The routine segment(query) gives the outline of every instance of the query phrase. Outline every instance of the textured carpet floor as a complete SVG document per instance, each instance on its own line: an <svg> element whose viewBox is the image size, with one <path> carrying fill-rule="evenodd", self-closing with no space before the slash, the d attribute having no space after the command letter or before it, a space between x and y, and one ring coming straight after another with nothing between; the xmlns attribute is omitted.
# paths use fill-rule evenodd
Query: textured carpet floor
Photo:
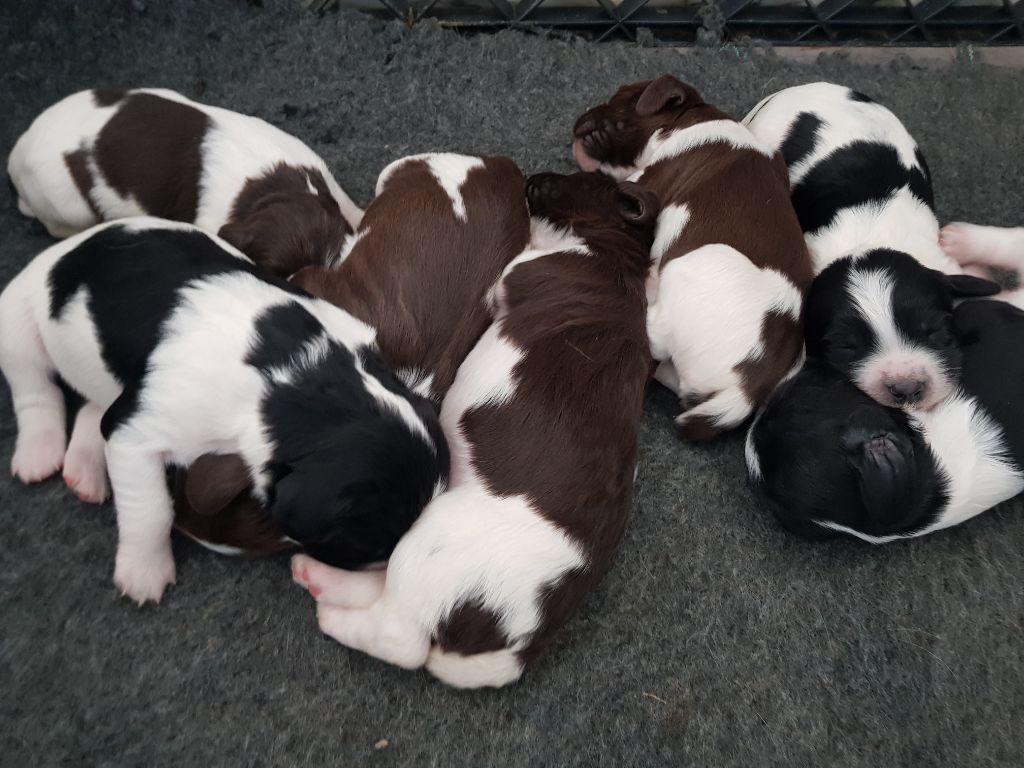
<svg viewBox="0 0 1024 768"><path fill-rule="evenodd" d="M405 673L346 650L318 634L310 600L290 584L286 559L247 562L221 558L177 539L178 583L159 608L138 609L118 597L110 581L116 536L112 508L79 505L56 480L30 489L0 479L0 764L7 766L411 765L988 766L1024 764L1024 516L1019 499L946 534L878 549L852 543L809 545L786 536L766 516L745 486L740 438L697 449L678 443L668 425L675 403L662 391L651 391L643 431L635 513L615 568L544 661L511 690L466 694L448 690L423 673ZM411 29L343 14L307 15L289 0L267 3L56 1L0 4L0 156L39 110L72 91L91 86L160 86L265 118L311 143L355 198L366 204L383 164L403 154L437 149L509 154L528 172L570 169L569 130L575 115L625 82L673 71L739 115L771 90L822 78L845 82L893 106L922 144L934 172L941 216L1001 224L1022 223L1023 77L965 63L941 72L904 63L868 69L831 56L806 67L782 62L768 51L729 49L688 54L621 45L593 45L514 34L464 38L426 25ZM6 186L0 192L0 280L5 282L50 241L39 225L19 217ZM0 465L7 466L15 434L6 387L0 395Z"/></svg>

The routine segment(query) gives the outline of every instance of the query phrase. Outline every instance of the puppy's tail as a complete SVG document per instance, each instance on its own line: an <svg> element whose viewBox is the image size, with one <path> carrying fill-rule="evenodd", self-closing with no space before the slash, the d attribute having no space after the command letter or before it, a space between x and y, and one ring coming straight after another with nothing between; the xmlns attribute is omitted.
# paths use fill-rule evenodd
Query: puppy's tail
<svg viewBox="0 0 1024 768"><path fill-rule="evenodd" d="M718 436L723 432L739 426L752 414L755 405L738 385L718 392L703 402L679 415L675 421L680 435L686 440L695 442L708 441Z"/></svg>
<svg viewBox="0 0 1024 768"><path fill-rule="evenodd" d="M446 684L459 688L501 687L516 681L522 673L522 664L514 651L507 649L485 652L469 655L445 651L435 645L430 652L425 666L429 672Z"/></svg>

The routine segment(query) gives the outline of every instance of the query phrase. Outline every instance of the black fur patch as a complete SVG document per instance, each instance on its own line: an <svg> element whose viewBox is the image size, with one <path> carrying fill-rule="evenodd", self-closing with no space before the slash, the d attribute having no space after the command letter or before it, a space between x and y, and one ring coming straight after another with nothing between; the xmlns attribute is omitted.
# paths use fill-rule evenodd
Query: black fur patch
<svg viewBox="0 0 1024 768"><path fill-rule="evenodd" d="M840 148L815 165L793 189L792 201L804 233L812 233L830 224L841 210L870 203L883 203L901 188L908 187L915 196L930 207L934 204L930 181L922 168L907 168L901 163L896 149L889 144L861 141Z"/></svg>
<svg viewBox="0 0 1024 768"><path fill-rule="evenodd" d="M822 120L812 113L802 112L797 117L780 149L782 155L787 167L791 168L811 154L816 146L820 129L823 124Z"/></svg>
<svg viewBox="0 0 1024 768"><path fill-rule="evenodd" d="M447 481L449 457L434 405L406 390L371 349L360 349L356 355L331 340L323 357L311 365L296 365L291 356L306 341L319 334L297 305L270 309L257 323L258 339L247 362L265 370L264 366L283 368L289 372L288 383L273 382L263 404L263 418L275 451L268 467L273 475L269 507L278 525L317 559L339 567L353 568L386 559L430 499L437 483ZM391 408L382 404L369 392L356 364L357 360L366 372L377 372L381 384L412 404L426 427L428 438L413 429ZM306 334L289 340L282 327Z"/></svg>
<svg viewBox="0 0 1024 768"><path fill-rule="evenodd" d="M868 103L875 103L875 100L861 92L851 89L850 89L848 94L849 100L854 101Z"/></svg>
<svg viewBox="0 0 1024 768"><path fill-rule="evenodd" d="M303 343L310 341L326 332L323 327L311 313L297 302L290 302L269 308L258 317L254 325L256 341L244 361L264 373L268 373L273 369L287 366Z"/></svg>
<svg viewBox="0 0 1024 768"><path fill-rule="evenodd" d="M143 378L149 358L161 338L161 327L177 305L179 291L191 281L229 272L246 272L293 292L286 283L264 276L250 263L232 255L202 232L171 229L151 229L131 232L120 226L112 226L100 231L64 256L54 265L49 276L51 318L58 319L73 296L83 289L87 291L87 307L97 329L102 355L107 368L124 387L136 384Z"/></svg>

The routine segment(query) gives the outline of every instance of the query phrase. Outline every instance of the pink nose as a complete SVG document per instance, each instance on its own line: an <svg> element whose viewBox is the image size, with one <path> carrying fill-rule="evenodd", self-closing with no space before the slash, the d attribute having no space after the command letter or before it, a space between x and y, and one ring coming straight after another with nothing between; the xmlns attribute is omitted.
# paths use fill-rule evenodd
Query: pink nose
<svg viewBox="0 0 1024 768"><path fill-rule="evenodd" d="M600 162L590 157L583 148L581 139L576 139L573 144L573 157L581 169L588 172L599 170Z"/></svg>

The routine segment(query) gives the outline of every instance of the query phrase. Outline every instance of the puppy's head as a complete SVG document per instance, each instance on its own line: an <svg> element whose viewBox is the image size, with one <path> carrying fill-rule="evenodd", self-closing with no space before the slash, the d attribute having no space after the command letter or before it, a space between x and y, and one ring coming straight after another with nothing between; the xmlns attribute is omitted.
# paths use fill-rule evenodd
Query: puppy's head
<svg viewBox="0 0 1024 768"><path fill-rule="evenodd" d="M349 229L346 223L339 213L331 211L321 196L310 192L286 192L267 194L243 217L225 224L218 233L220 237L237 248L262 267L281 277L287 277L307 265L323 265L339 253Z"/></svg>
<svg viewBox="0 0 1024 768"><path fill-rule="evenodd" d="M630 233L649 247L661 205L656 195L633 182L619 182L599 172L578 172L567 175L548 173L535 174L527 179L527 198L531 216L543 218L560 228L583 229L613 229Z"/></svg>
<svg viewBox="0 0 1024 768"><path fill-rule="evenodd" d="M927 410L945 398L958 385L962 358L951 321L955 298L996 294L1000 287L994 283L966 275L947 275L925 267L905 253L878 249L856 259L848 257L831 264L813 282L803 307L807 356L824 360L882 405Z"/></svg>
<svg viewBox="0 0 1024 768"><path fill-rule="evenodd" d="M272 480L268 493L268 504L274 519L287 536L301 544L312 557L337 567L355 568L388 559L395 546L436 492L446 484L449 458L434 405L421 398L415 404L421 420L427 427L429 439L398 416L389 412L310 435L304 451L271 466Z"/></svg>
<svg viewBox="0 0 1024 768"><path fill-rule="evenodd" d="M914 533L926 529L936 514L938 473L927 448L902 411L882 407L821 362L809 361L802 371L776 391L752 427L747 440L748 473L753 485L766 496L777 519L790 531L809 539L824 539L843 533L870 540Z"/></svg>
<svg viewBox="0 0 1024 768"><path fill-rule="evenodd" d="M573 156L584 171L598 170L623 180L637 170L639 157L649 141L657 132L685 126L687 113L705 104L699 93L691 86L669 75L664 75L655 80L639 82L621 87L609 101L588 110L578 119L574 127Z"/></svg>

